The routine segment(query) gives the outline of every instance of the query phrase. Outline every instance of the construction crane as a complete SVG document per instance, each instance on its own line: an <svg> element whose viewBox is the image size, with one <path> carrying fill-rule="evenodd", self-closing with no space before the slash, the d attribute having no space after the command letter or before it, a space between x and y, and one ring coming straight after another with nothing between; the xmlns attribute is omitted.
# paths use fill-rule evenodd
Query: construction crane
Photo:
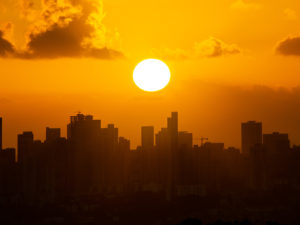
<svg viewBox="0 0 300 225"><path fill-rule="evenodd" d="M200 138L196 138L193 140L200 140L201 142L201 148L203 145L205 140L206 142L208 139L209 138L201 137Z"/></svg>

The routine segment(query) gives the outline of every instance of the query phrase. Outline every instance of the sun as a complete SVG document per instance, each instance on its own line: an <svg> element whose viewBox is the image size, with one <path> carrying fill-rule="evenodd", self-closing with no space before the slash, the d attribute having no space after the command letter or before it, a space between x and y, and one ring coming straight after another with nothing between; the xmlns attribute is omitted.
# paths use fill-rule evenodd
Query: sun
<svg viewBox="0 0 300 225"><path fill-rule="evenodd" d="M136 85L141 89L145 91L151 92L158 91L166 87L170 80L171 76L171 75L170 71L168 67L163 61L156 59L146 59L142 61L135 67L133 74L133 79Z"/></svg>

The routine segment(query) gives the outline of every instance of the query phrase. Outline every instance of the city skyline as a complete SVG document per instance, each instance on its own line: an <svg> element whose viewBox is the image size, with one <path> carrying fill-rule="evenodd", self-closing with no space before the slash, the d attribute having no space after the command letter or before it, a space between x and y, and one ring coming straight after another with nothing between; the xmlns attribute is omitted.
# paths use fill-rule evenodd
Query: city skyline
<svg viewBox="0 0 300 225"><path fill-rule="evenodd" d="M248 155L250 154L250 150L253 146L265 144L271 138L275 136L279 138L288 140L288 146L291 147L292 146L289 138L289 134L276 131L269 133L263 133L263 123L251 120L245 122L241 122L240 136L241 138L241 147L233 146L227 146L223 143L224 147L231 148L236 148L242 153ZM140 148L150 149L156 146L159 141L159 136L167 128L158 128L157 132L155 132L154 126L141 126L140 133L140 144L137 145L130 148L130 150L136 150ZM178 122L176 124L178 136L178 140L182 140L182 143L189 143L186 145L191 147L189 148L195 148L203 146L204 143L212 143L209 138L202 136L198 138L193 136L193 133L189 133L189 131L182 131L178 129ZM70 139L70 133L69 131L71 128L69 123L67 126L67 136L61 136L61 128L57 128L45 127L45 140L34 139L34 132L30 131L24 131L16 136L25 135L29 135L32 139L36 141L40 141L44 142L51 141L61 138ZM114 126L116 124L109 123L106 127L102 127L102 120L95 120L98 123L94 124L100 129L103 129L103 132L106 129L115 129L117 137L119 136L119 128ZM86 120L94 120L94 115L85 115L79 112L74 116L70 116L70 120L72 125L72 121L80 120L86 118ZM4 118L0 117L0 146L3 146L3 139L2 137L3 131L2 122ZM172 115L176 115L176 121L178 121L178 116L178 112L172 112ZM0 148L3 149L12 149L14 146ZM169 118L167 122L168 127L170 123ZM125 137L120 136L120 138L126 140ZM127 139L129 142L130 144L130 139Z"/></svg>
<svg viewBox="0 0 300 225"><path fill-rule="evenodd" d="M17 225L198 225L299 225L300 189L300 20L300 0L185 0L4 0L0 0L0 224Z"/></svg>
<svg viewBox="0 0 300 225"><path fill-rule="evenodd" d="M276 130L290 134L292 143L300 146L300 125L298 117L300 113L299 70L299 36L298 32L300 7L299 2L292 0L273 2L269 0L226 0L201 2L190 0L183 5L181 1L155 0L150 3L143 3L138 0L130 0L126 4L119 0L60 0L56 1L36 0L2 0L0 4L0 59L2 79L0 104L1 115L7 119L4 125L4 146L16 146L16 135L23 130L32 130L39 139L45 139L44 126L61 127L63 136L67 133L65 126L68 116L80 111L92 114L108 123L114 122L131 140L135 147L139 142L139 127L150 124L159 129L168 112L175 110L184 116L179 126L199 137L207 136L216 141L222 141L232 146L240 146L239 129L241 121L255 120L264 122L265 133ZM133 72L136 65L147 58L155 58L165 61L171 72L171 80L163 90L153 93L145 93L133 83ZM47 17L47 12L51 12L52 17ZM59 18L65 21L60 23Z"/></svg>
<svg viewBox="0 0 300 225"><path fill-rule="evenodd" d="M113 123L103 128L100 121L92 116L79 113L71 117L67 126L67 138L61 137L60 128L45 127L46 141L35 140L33 132L25 131L18 135L18 149L8 148L0 150L0 197L0 207L5 206L10 213L14 206L19 214L22 207L29 207L28 216L35 210L59 210L60 218L66 222L72 220L73 216L79 214L86 218L86 213L90 214L90 220L95 222L103 203L108 204L107 212L118 206L118 211L114 212L116 218L120 219L120 224L129 224L137 218L145 220L144 216L131 216L125 213L129 204L121 205L122 201L137 200L138 204L132 206L137 211L145 213L157 206L153 203L168 204L167 208L163 209L166 214L172 213L169 206L183 201L183 206L176 206L179 215L172 215L170 220L177 222L188 216L192 211L206 222L223 218L236 218L236 210L251 220L265 222L268 217L272 221L294 223L297 218L293 215L297 203L300 184L299 174L300 146L290 146L289 134L275 132L266 134L262 132L262 123L252 121L241 123L242 149L227 147L221 142L211 142L204 137L201 138L201 145L193 145L193 134L179 129L178 124L181 118L178 112L171 112L165 120L165 125L155 134L152 126L146 126L140 128L142 145L132 150L129 140L119 135L119 130ZM269 214L264 219L254 213L249 213L249 207L254 207L262 213L267 204ZM185 211L187 206L198 205L200 200L205 208L198 212L199 207ZM286 209L289 217L277 212L277 204ZM31 217L16 217L11 221L32 221ZM166 221L165 217L160 218L154 215L148 222L152 223L158 220ZM230 202L234 208L223 208L223 201ZM109 213L105 217L110 225L115 223ZM150 199L153 202L144 209L141 205ZM286 202L286 198L292 195L296 198L291 202ZM261 197L255 200L248 197L257 195ZM45 215L38 219L42 221L47 220ZM215 213L215 208L220 213Z"/></svg>
<svg viewBox="0 0 300 225"><path fill-rule="evenodd" d="M236 146L228 144L224 142L225 146L228 147L234 147L239 148L241 152L243 148L243 126L249 124L255 123L260 124L261 134L260 133L261 138L261 142L256 142L259 143L257 144L262 143L262 139L263 135L268 133L263 133L263 125L262 127L263 122L258 122L251 120L246 121L248 122L242 122L240 123L241 127L240 138L236 138L241 140L240 142L240 146ZM154 134L153 137L154 144L156 142L155 138L156 134L160 131L161 128L155 127L151 125L146 125L148 126L141 126L140 129L139 138L135 138L139 140L139 141L134 144L132 149L136 149L138 147L142 146L143 138L143 128L153 129ZM209 140L215 141L213 137L211 138L206 137L206 135L202 135L200 136L193 136L193 145L201 145L201 139L207 140L209 143ZM51 128L47 126L43 136L46 138L42 139L36 139L43 141L47 140L47 132L49 128L49 131L53 130L59 130L59 135L61 135L61 130L64 128ZM3 118L1 117L0 116L1 133L0 131L1 137L1 145L3 145L3 139L2 135L3 131L2 122ZM3 148L7 148L16 147L17 142L16 141L15 145L9 146L7 145ZM281 133L277 130L272 130L274 131L268 132L269 133ZM111 126L109 125L115 125L112 123L106 123L107 127ZM67 138L67 134L60 136ZM35 132L28 130L26 131L22 131L25 132ZM222 140L218 140L217 142L222 142ZM81 114L81 112L80 111L77 115ZM103 121L99 119L100 123ZM184 132L190 132L188 131L181 131ZM293 142L290 143L293 144Z"/></svg>

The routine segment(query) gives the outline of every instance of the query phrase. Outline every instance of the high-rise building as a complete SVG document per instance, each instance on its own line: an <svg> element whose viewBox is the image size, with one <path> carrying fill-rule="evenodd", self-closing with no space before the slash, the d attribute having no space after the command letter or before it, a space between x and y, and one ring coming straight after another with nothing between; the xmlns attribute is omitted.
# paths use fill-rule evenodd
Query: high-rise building
<svg viewBox="0 0 300 225"><path fill-rule="evenodd" d="M191 133L184 131L180 131L178 134L178 147L181 148L188 149L192 149L193 142L193 138L192 133Z"/></svg>
<svg viewBox="0 0 300 225"><path fill-rule="evenodd" d="M18 137L18 162L20 162L22 164L26 159L32 150L34 141L33 133L31 132L23 132L23 134L19 134Z"/></svg>
<svg viewBox="0 0 300 225"><path fill-rule="evenodd" d="M166 198L170 201L175 193L175 188L177 181L178 161L178 156L179 158L178 151L178 112L172 112L171 116L167 120L167 130L168 136L167 153L168 157L167 166L167 179L166 184L167 182L166 188L167 186L166 193Z"/></svg>
<svg viewBox="0 0 300 225"><path fill-rule="evenodd" d="M171 117L168 118L167 123L168 121L167 126L169 131L173 139L177 141L178 137L178 112L172 112Z"/></svg>
<svg viewBox="0 0 300 225"><path fill-rule="evenodd" d="M263 143L266 149L267 153L275 153L286 152L288 151L290 147L290 143L289 139L288 134L278 133L279 132L275 132L271 134L264 134L263 137Z"/></svg>
<svg viewBox="0 0 300 225"><path fill-rule="evenodd" d="M15 156L16 158L16 150L13 148L5 148L7 149L2 149L0 152L0 161L5 161L9 163L15 163L16 159Z"/></svg>
<svg viewBox="0 0 300 225"><path fill-rule="evenodd" d="M202 149L208 151L212 157L216 157L215 156L220 154L224 149L224 143L217 143L207 142L203 144Z"/></svg>
<svg viewBox="0 0 300 225"><path fill-rule="evenodd" d="M46 141L49 142L56 140L58 140L60 137L60 132L61 134L60 128L51 128L47 127L46 130Z"/></svg>
<svg viewBox="0 0 300 225"><path fill-rule="evenodd" d="M0 151L2 148L2 119L0 116Z"/></svg>
<svg viewBox="0 0 300 225"><path fill-rule="evenodd" d="M122 159L121 155L119 151L118 140L119 140L118 135L118 128L115 127L114 124L108 124L107 128L102 128L101 131L101 157L103 158L102 167L104 172L102 189L103 188L105 192L118 191L116 190L120 191L121 187L121 173L120 175L121 167L120 167L122 163L121 164Z"/></svg>
<svg viewBox="0 0 300 225"><path fill-rule="evenodd" d="M94 120L92 115L84 115L79 113L75 116L71 116L70 119L70 123L68 124L67 131L67 135L68 139L72 139L75 140L80 141L84 139L89 139L97 137L99 137L100 134L101 122L100 120Z"/></svg>
<svg viewBox="0 0 300 225"><path fill-rule="evenodd" d="M153 148L154 144L154 127L152 126L143 126L141 129L141 140L142 148L144 149L148 149Z"/></svg>
<svg viewBox="0 0 300 225"><path fill-rule="evenodd" d="M103 150L107 152L111 152L116 150L117 149L118 141L118 128L115 127L114 124L108 124L107 128L102 128L101 131L101 139Z"/></svg>
<svg viewBox="0 0 300 225"><path fill-rule="evenodd" d="M242 123L241 127L242 145L242 153L247 154L251 153L250 152L251 147L252 147L258 144L262 144L262 123L253 121L248 121L250 122Z"/></svg>
<svg viewBox="0 0 300 225"><path fill-rule="evenodd" d="M100 187L101 177L103 171L101 167L103 163L101 160L106 160L103 159L100 151L101 149L100 137L101 131L101 120L94 120L92 115L88 115L78 114L75 116L71 116L70 121L67 128L67 135L70 147L72 149L72 153L70 157L72 174L71 178L72 182L73 194L84 194L89 193L92 189L94 192L98 192Z"/></svg>
<svg viewBox="0 0 300 225"><path fill-rule="evenodd" d="M176 152L178 149L178 112L172 112L171 117L170 116L167 120L167 128L169 140L169 143L171 152Z"/></svg>
<svg viewBox="0 0 300 225"><path fill-rule="evenodd" d="M256 145L252 147L251 146L250 154L250 158L249 163L250 167L248 171L248 174L247 179L249 183L249 186L254 189L265 189L267 186L267 167L268 163L266 155L266 149L264 145Z"/></svg>
<svg viewBox="0 0 300 225"><path fill-rule="evenodd" d="M157 148L162 150L166 150L167 146L166 148L167 144L168 140L167 141L168 137L168 133L167 128L162 128L155 136L155 143Z"/></svg>
<svg viewBox="0 0 300 225"><path fill-rule="evenodd" d="M127 139L123 137L119 137L119 148L121 152L129 152L130 150L130 140Z"/></svg>

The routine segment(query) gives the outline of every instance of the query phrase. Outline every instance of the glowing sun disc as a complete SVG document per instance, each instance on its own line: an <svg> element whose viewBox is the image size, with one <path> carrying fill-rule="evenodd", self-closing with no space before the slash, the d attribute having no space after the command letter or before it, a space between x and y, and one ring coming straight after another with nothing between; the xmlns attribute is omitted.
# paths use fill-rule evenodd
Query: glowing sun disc
<svg viewBox="0 0 300 225"><path fill-rule="evenodd" d="M158 91L164 88L169 83L171 75L170 71L168 67L165 63L160 60L156 59L146 59L139 63L135 68L133 74L133 79L136 85L142 90L151 92Z"/></svg>

